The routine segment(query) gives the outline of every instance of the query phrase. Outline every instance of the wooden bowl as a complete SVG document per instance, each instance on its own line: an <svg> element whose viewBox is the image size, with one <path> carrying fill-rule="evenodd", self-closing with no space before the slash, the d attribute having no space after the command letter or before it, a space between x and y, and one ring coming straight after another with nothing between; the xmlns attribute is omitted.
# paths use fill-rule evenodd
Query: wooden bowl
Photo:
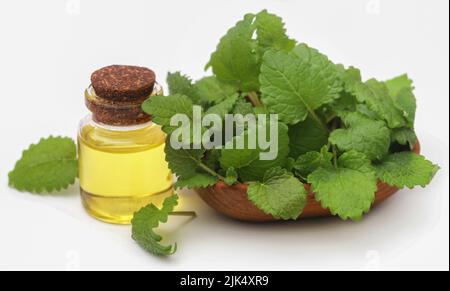
<svg viewBox="0 0 450 291"><path fill-rule="evenodd" d="M263 222L276 221L277 219L270 215L265 213L256 207L248 198L247 193L248 185L244 184L238 184L230 187L223 182L219 182L211 187L199 189L196 190L200 197L211 207L228 217L242 221ZM321 204L314 199L314 193L310 192L310 184L305 184L305 187L308 191L308 202L302 213L298 219L307 218L331 216L330 211L321 207ZM376 198L373 205L378 205L397 192L399 189L379 181L377 187ZM412 151L418 154L420 153L420 145L418 141Z"/></svg>

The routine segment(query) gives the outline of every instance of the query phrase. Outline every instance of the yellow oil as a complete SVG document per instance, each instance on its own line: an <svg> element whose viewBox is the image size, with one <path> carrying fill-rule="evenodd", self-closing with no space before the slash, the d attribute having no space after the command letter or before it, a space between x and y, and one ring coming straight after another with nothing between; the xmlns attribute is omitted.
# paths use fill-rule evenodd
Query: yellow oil
<svg viewBox="0 0 450 291"><path fill-rule="evenodd" d="M172 192L172 174L165 159L164 147L166 137L159 126L151 123L132 127L116 128L96 124L89 120L81 126L78 138L79 147L79 177L83 204L88 212L96 218L106 222L118 224L129 224L135 211L151 203L158 205Z"/></svg>

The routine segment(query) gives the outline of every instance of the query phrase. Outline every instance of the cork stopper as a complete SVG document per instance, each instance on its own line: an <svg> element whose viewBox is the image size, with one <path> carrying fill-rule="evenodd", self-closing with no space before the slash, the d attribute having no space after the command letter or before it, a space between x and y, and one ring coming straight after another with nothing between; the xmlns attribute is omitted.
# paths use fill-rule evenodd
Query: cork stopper
<svg viewBox="0 0 450 291"><path fill-rule="evenodd" d="M152 70L141 67L113 65L101 69L94 72L91 77L91 86L85 91L85 101L88 108L93 114L93 119L97 122L117 126L123 126L141 124L150 121L151 117L141 110L141 106L144 101L152 95L162 95L161 87L156 82L156 78L155 74Z"/></svg>
<svg viewBox="0 0 450 291"><path fill-rule="evenodd" d="M102 98L112 101L122 101L126 102L145 99L152 93L156 78L155 73L151 70L143 67L129 66L113 65L111 66L105 67L94 72L91 77L91 83L97 95Z"/></svg>

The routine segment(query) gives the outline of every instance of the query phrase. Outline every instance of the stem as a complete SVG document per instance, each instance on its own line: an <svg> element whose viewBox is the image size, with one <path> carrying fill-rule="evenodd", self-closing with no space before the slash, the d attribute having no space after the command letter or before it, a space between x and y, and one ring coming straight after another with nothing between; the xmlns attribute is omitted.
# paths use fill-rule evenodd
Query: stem
<svg viewBox="0 0 450 291"><path fill-rule="evenodd" d="M173 211L175 212L170 212L169 215L174 216L186 216L195 217L197 216L196 212L192 211Z"/></svg>
<svg viewBox="0 0 450 291"><path fill-rule="evenodd" d="M201 168L205 171L213 176L218 178L219 179L223 181L225 180L225 177L224 177L217 173L201 162L200 163L199 161L198 166Z"/></svg>
<svg viewBox="0 0 450 291"><path fill-rule="evenodd" d="M225 177L222 176L213 170L211 169L200 160L198 160L192 156L188 153L189 156L192 161L199 167L211 175L218 178L219 179L223 181L225 181Z"/></svg>
<svg viewBox="0 0 450 291"><path fill-rule="evenodd" d="M253 91L248 93L248 96L251 102L254 106L255 107L262 107L264 106L260 100L257 93Z"/></svg>

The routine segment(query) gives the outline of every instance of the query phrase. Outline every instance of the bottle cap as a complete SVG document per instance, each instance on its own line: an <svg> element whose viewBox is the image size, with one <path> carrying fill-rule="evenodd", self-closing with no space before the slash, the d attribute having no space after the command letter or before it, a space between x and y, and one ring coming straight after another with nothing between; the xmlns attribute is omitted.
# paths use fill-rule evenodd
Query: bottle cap
<svg viewBox="0 0 450 291"><path fill-rule="evenodd" d="M105 99L118 102L122 101L126 102L146 99L152 93L156 78L155 73L150 69L142 67L117 65L114 65L105 67L94 72L91 77L91 83L97 95L102 98Z"/></svg>
<svg viewBox="0 0 450 291"><path fill-rule="evenodd" d="M155 74L152 70L142 67L114 65L97 70L91 75L91 86L85 91L85 101L88 108L92 113L94 121L110 125L123 126L140 124L151 121L151 117L143 111L141 107L143 102L152 95L156 95L161 92L161 88L156 82L156 78Z"/></svg>

